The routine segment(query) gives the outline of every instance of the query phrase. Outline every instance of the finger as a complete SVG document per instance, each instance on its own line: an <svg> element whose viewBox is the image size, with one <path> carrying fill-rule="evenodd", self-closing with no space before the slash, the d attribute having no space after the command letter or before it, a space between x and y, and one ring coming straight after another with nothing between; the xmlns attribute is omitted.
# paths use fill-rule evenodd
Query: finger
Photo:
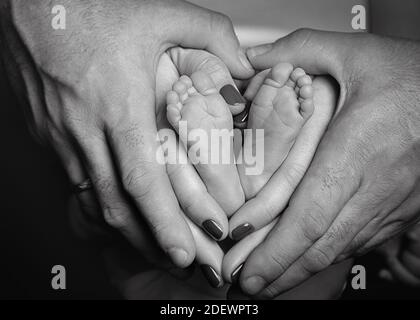
<svg viewBox="0 0 420 320"><path fill-rule="evenodd" d="M252 226L252 229L257 230L269 223L280 213L285 209L291 196L303 177L312 160L317 147L325 132L334 112L337 100L337 94L332 80L326 77L316 77L313 83L315 107L313 114L303 128L285 161L256 197L247 201L230 220L230 232L233 239L238 240L235 235L235 230L244 230L243 226L248 225Z"/></svg>
<svg viewBox="0 0 420 320"><path fill-rule="evenodd" d="M319 239L296 261L290 266L288 270L262 292L262 295L270 295L287 290L290 286L302 282L311 276L325 269L333 263L336 259L354 240L357 235L364 234L365 239L370 239L376 235L386 217L390 212L402 210L408 206L402 203L407 200L406 195L413 187L409 182L403 186L389 183L379 189L377 185L373 185L369 183L361 184L361 185L356 193L346 204L323 236ZM375 227L369 229L369 224ZM395 216L402 217L401 213ZM386 177L390 178L389 173ZM416 205L420 204L417 200ZM363 230L371 230L366 232ZM392 235L388 232L388 236Z"/></svg>
<svg viewBox="0 0 420 320"><path fill-rule="evenodd" d="M185 7L180 10L178 1L176 5L170 6L173 11L173 16L177 17L179 20L176 30L169 30L169 40L178 45L189 48L204 49L214 54L223 60L235 78L246 79L252 76L254 71L240 45L234 30L231 20L225 15L184 2L182 3Z"/></svg>
<svg viewBox="0 0 420 320"><path fill-rule="evenodd" d="M226 254L223 260L223 278L227 281L231 283L236 283L238 282L243 265L253 250L261 243L262 243L268 234L272 229L278 220L276 219L275 221L257 231L252 233L233 246Z"/></svg>
<svg viewBox="0 0 420 320"><path fill-rule="evenodd" d="M245 105L244 101L238 90L234 81L228 69L223 61L216 56L206 51L201 50L187 49L177 47L169 50L168 52L173 62L181 75L185 75L190 76L197 71L201 71L207 74L212 80L215 86L218 91L225 87L225 90L229 90L230 96L234 98L227 102L233 115L240 113L244 109Z"/></svg>
<svg viewBox="0 0 420 320"><path fill-rule="evenodd" d="M208 281L211 286L215 288L219 288L223 286L224 282L221 276L222 272L222 262L224 254L218 243L214 241L205 234L202 231L197 225L187 218L186 219L192 233L195 242L196 248L196 260L200 267L204 276Z"/></svg>
<svg viewBox="0 0 420 320"><path fill-rule="evenodd" d="M107 136L107 141L112 151L113 159L120 177L122 188L146 222L163 251L170 256L176 266L185 267L191 264L195 256L195 246L193 242L191 233L181 211L167 174L165 163L158 160L164 159L156 126L156 115L154 90L150 83L140 80L150 76L141 74L141 69L135 69L140 74L126 83L123 90L115 92L112 100L104 102L113 104L103 109L108 110L115 110L114 104L119 104L120 111L117 117L108 114L105 118L104 129ZM110 222L118 225L118 217L111 217Z"/></svg>
<svg viewBox="0 0 420 320"><path fill-rule="evenodd" d="M91 232L94 231L95 235L103 235L105 230L99 230L105 225L103 217L101 213L100 206L93 191L89 191L79 193L75 195L74 200L78 202L77 206L73 201L68 202L74 210L70 210L70 215L71 221L76 233L83 238L95 236ZM50 130L50 137L52 145L60 158L64 168L67 173L71 186L75 186L81 183L87 179L88 175L84 167L81 159L79 159L79 153L76 147L69 143L70 139L64 135L55 130Z"/></svg>
<svg viewBox="0 0 420 320"><path fill-rule="evenodd" d="M418 276L418 268L413 274L412 270L408 269L406 263L405 263L401 261L396 257L391 257L387 260L387 264L390 271L394 280L395 280L406 285L412 286L416 286L416 287L420 286L420 276ZM415 262L418 263L418 261Z"/></svg>
<svg viewBox="0 0 420 320"><path fill-rule="evenodd" d="M415 254L407 250L404 250L401 254L399 260L400 258L401 263L405 266L407 270L413 274L420 282L420 258L419 253Z"/></svg>
<svg viewBox="0 0 420 320"><path fill-rule="evenodd" d="M133 201L150 227L160 246L171 258L178 267L187 267L195 257L195 249L191 233L183 217L164 166L157 163L157 158L161 151L157 143L158 138L156 130L151 124L153 120L149 118L149 123L145 120L129 125L122 124L120 128L114 128L108 138L115 154L124 189ZM110 223L116 226L120 225L118 216L111 216ZM125 123L131 123L130 119Z"/></svg>
<svg viewBox="0 0 420 320"><path fill-rule="evenodd" d="M160 250L151 236L150 232L143 222L137 217L134 209L130 206L129 201L122 191L119 183L118 176L114 169L112 161L111 155L104 139L97 138L87 139L81 144L86 160L86 170L93 184L94 190L99 202L105 221L112 227L120 232L131 244L135 248L151 261L162 261L162 255Z"/></svg>
<svg viewBox="0 0 420 320"><path fill-rule="evenodd" d="M355 254L360 255L365 253L382 244L389 239L396 235L400 234L409 227L415 224L418 218L418 209L420 206L420 199L418 195L419 187L415 188L409 177L404 177L405 184L387 182L385 187L377 188L373 187L374 191L365 191L366 200L361 203L369 203L365 209L361 205L360 216L366 217L365 212L369 210L368 208L373 208L379 213L363 228L362 228L343 252L341 259ZM388 179L391 175L387 174ZM407 198L406 194L410 194ZM414 191L410 193L414 188Z"/></svg>
<svg viewBox="0 0 420 320"><path fill-rule="evenodd" d="M248 49L247 53L248 57L252 64L256 69L263 70L270 68L280 62L287 62L291 63L296 67L302 67L306 72L317 75L325 74L329 74L338 80L343 80L345 71L344 66L348 67L349 57L353 57L356 49L358 47L356 41L363 41L359 35L330 32L306 29L300 29L279 40L272 44L268 44Z"/></svg>
<svg viewBox="0 0 420 320"><path fill-rule="evenodd" d="M283 274L261 291L258 295L264 298L271 298L277 296L278 294L298 285L314 275L329 267L343 251L359 232L372 220L378 215L376 211L382 199L378 199L378 204L372 202L372 198L367 191L362 188L345 205L331 225L320 238L313 243L297 260L293 262Z"/></svg>
<svg viewBox="0 0 420 320"><path fill-rule="evenodd" d="M175 134L173 130L167 129L159 131L161 141L165 141L162 146L165 150L168 175L178 200L185 214L197 225L202 227L210 236L216 240L221 240L227 237L228 229L228 223L227 216L219 205L210 195L200 177L188 159L185 149L179 145Z"/></svg>
<svg viewBox="0 0 420 320"><path fill-rule="evenodd" d="M252 253L244 267L243 274L242 288L250 294L256 294L281 275L309 248L319 239L323 236L347 201L352 197L359 185L360 176L356 174L349 163L350 156L343 152L339 152L330 146L345 145L338 141L334 141L342 139L330 132L325 137L319 148L318 152L304 179L292 198L289 206L279 222L264 242Z"/></svg>

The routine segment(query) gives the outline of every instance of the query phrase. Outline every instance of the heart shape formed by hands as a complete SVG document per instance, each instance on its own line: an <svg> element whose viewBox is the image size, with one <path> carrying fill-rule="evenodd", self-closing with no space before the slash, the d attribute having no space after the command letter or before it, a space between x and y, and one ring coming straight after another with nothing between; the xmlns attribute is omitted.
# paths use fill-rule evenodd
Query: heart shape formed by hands
<svg viewBox="0 0 420 320"><path fill-rule="evenodd" d="M278 221L278 217L273 217L266 213L273 210L265 210L265 199L275 196L281 198L281 204L275 209L279 214L285 209L290 198L309 166L318 144L333 114L336 102L335 91L327 78L318 77L313 82L315 109L302 125L301 129L285 159L281 159L279 168L274 168L272 176L252 180L248 182L245 192L248 201L240 204L233 210L224 204L220 206L236 212L228 221L225 216L221 216L217 197L217 189L210 195L206 186L194 166L188 160L187 153L177 140L167 141L165 150L178 150L178 161L183 163L167 163L167 170L176 194L196 241L196 261L202 266L202 270L212 286L221 287L225 281L232 283L238 280L241 268L249 255L266 237ZM172 130L173 124L168 123L166 95L182 75L190 76L199 72L208 76L216 89L222 93L233 115L240 113L245 106L240 95L233 90L235 83L226 67L221 60L205 51L179 48L173 48L163 55L160 61L157 73L157 86L156 90L157 116L159 129ZM244 96L249 100L254 100L269 72L263 70L248 83L236 81L238 87L248 86ZM238 241L225 253L216 241L207 236L203 229L215 239L226 238L228 229L231 237ZM312 81L301 69L294 69L293 74L300 79L299 90ZM234 119L247 120L243 113ZM168 143L177 144L173 149ZM251 121L258 122L255 116ZM270 153L277 150L265 150ZM232 183L234 190L238 186Z"/></svg>

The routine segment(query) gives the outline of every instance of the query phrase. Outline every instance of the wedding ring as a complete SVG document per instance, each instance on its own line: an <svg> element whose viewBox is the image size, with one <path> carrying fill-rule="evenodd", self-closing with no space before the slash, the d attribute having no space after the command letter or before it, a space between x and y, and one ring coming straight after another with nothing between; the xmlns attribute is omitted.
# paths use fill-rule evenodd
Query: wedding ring
<svg viewBox="0 0 420 320"><path fill-rule="evenodd" d="M88 178L82 182L78 184L73 186L73 193L78 194L79 194L85 191L91 190L93 187L92 181Z"/></svg>

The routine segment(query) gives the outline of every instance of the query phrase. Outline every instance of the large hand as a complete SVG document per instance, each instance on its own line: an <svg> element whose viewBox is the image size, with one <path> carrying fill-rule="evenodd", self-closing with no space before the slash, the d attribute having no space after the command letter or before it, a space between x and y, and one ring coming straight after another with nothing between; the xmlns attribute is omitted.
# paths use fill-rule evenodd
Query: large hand
<svg viewBox="0 0 420 320"><path fill-rule="evenodd" d="M204 48L221 57L234 75L239 78L248 77L254 73L241 62L246 60L241 52L230 21L224 16L195 6L183 1L62 1L67 13L67 30L54 30L51 26L51 3L40 0L33 1L11 0L1 4L2 44L2 53L11 80L18 90L26 109L29 119L37 134L51 143L60 155L72 181L75 185L88 177L93 181L95 191L106 220L110 225L120 230L135 246L141 247L141 232L138 227L138 210L150 226L160 245L178 266L187 266L195 257L195 248L190 231L182 215L164 167L157 164L156 155L159 150L159 144L156 138L155 95L155 74L160 55L169 47L179 44L188 47Z"/></svg>
<svg viewBox="0 0 420 320"><path fill-rule="evenodd" d="M364 253L416 222L420 217L420 54L420 44L413 42L385 38L364 34L347 34L300 30L272 44L250 49L248 55L255 68L266 69L281 61L288 61L312 74L331 74L341 86L341 96L338 110L304 179L290 201L290 205L265 241L251 254L244 267L240 278L242 288L250 294L271 298L296 285L335 262L351 255ZM261 208L278 208L276 197L270 197L268 203L261 203ZM276 212L268 212L274 216Z"/></svg>

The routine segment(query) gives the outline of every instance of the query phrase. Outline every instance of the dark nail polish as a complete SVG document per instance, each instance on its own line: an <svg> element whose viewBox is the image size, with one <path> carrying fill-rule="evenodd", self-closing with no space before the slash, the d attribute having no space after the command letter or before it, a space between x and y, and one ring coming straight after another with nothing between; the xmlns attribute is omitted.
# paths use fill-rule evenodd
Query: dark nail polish
<svg viewBox="0 0 420 320"><path fill-rule="evenodd" d="M211 220L207 220L203 222L202 226L205 231L213 238L216 240L220 240L223 235L223 231L222 229L215 221Z"/></svg>
<svg viewBox="0 0 420 320"><path fill-rule="evenodd" d="M246 223L239 226L232 231L232 239L236 241L238 241L242 239L254 231L254 227L250 224L248 223Z"/></svg>
<svg viewBox="0 0 420 320"><path fill-rule="evenodd" d="M229 105L244 104L246 103L246 101L235 87L229 84L227 85L226 85L220 89L220 93L225 100Z"/></svg>
<svg viewBox="0 0 420 320"><path fill-rule="evenodd" d="M200 265L201 269L204 275L212 287L217 288L221 287L222 283L222 281L221 277L211 266L207 265Z"/></svg>
<svg viewBox="0 0 420 320"><path fill-rule="evenodd" d="M231 277L232 284L236 284L238 282L241 272L242 268L244 264L243 263L240 265L232 272Z"/></svg>

